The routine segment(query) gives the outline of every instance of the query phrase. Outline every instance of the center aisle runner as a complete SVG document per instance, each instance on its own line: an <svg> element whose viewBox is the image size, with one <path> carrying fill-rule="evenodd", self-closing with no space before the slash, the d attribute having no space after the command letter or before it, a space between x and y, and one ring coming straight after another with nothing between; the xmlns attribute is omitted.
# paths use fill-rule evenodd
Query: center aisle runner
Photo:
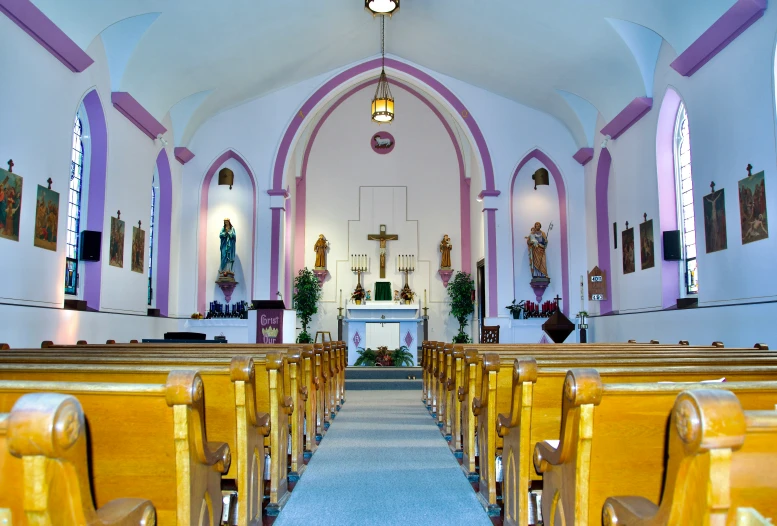
<svg viewBox="0 0 777 526"><path fill-rule="evenodd" d="M490 521L436 425L420 400L420 391L350 391L344 404L273 526L296 526L302 524L350 525L491 525Z"/></svg>

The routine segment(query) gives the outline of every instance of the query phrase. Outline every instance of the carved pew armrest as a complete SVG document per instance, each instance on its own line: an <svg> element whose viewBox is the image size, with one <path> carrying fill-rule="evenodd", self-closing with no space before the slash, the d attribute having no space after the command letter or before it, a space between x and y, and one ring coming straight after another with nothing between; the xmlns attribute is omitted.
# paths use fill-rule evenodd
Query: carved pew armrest
<svg viewBox="0 0 777 526"><path fill-rule="evenodd" d="M481 402L480 398L477 397L473 399L472 404L472 411L475 416L480 416L481 410Z"/></svg>
<svg viewBox="0 0 777 526"><path fill-rule="evenodd" d="M306 401L308 397L308 387L303 385L299 387L299 393L301 397L302 401Z"/></svg>
<svg viewBox="0 0 777 526"><path fill-rule="evenodd" d="M453 391L455 388L455 383L454 379L448 379L446 382L446 390L449 391Z"/></svg>
<svg viewBox="0 0 777 526"><path fill-rule="evenodd" d="M294 408L293 401L291 397L288 396L287 395L282 403L282 407L285 413L285 414L289 415L293 414Z"/></svg>
<svg viewBox="0 0 777 526"><path fill-rule="evenodd" d="M648 499L643 497L635 496L625 496L623 497L609 497L605 502L602 512L602 523L614 525L621 524L635 524L644 521L649 521L653 519L660 508Z"/></svg>
<svg viewBox="0 0 777 526"><path fill-rule="evenodd" d="M466 398L466 392L463 386L460 386L457 393L459 402L464 402Z"/></svg>
<svg viewBox="0 0 777 526"><path fill-rule="evenodd" d="M554 440L553 441L545 440L547 441L538 442L535 446L533 458L534 467L538 473L543 473L549 470L552 465L557 465L561 463L561 455L558 441Z"/></svg>

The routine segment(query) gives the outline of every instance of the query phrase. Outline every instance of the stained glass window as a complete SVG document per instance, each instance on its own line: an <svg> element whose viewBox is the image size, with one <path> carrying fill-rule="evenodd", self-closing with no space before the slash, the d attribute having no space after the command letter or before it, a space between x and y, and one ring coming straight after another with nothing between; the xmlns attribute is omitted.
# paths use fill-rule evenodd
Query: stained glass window
<svg viewBox="0 0 777 526"><path fill-rule="evenodd" d="M675 177L677 193L678 216L684 252L684 264L685 288L687 293L692 294L698 293L698 277L694 207L693 196L693 187L691 163L691 154L688 119L685 107L681 102L678 112L675 127L674 153L675 165Z"/></svg>
<svg viewBox="0 0 777 526"><path fill-rule="evenodd" d="M66 246L66 256L70 261L69 266L66 270L66 294L76 294L77 278L74 284L73 278L74 266L77 277L80 224L84 150L82 136L82 120L76 115L72 134L71 159L69 186L68 211ZM67 277L70 272L70 278Z"/></svg>

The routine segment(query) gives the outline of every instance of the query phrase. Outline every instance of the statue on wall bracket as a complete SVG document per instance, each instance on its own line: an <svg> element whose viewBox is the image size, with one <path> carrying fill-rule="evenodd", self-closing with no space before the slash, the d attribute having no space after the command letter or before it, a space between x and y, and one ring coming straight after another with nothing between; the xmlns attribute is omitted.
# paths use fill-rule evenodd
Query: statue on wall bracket
<svg viewBox="0 0 777 526"><path fill-rule="evenodd" d="M326 259L326 253L330 246L328 241L323 234L320 234L313 248L316 255L313 272L317 277L321 287L329 273L326 267L327 266Z"/></svg>
<svg viewBox="0 0 777 526"><path fill-rule="evenodd" d="M440 244L439 249L441 253L441 257L440 268L438 272L446 288L454 271L452 270L451 255L452 245L449 236L445 234Z"/></svg>
<svg viewBox="0 0 777 526"><path fill-rule="evenodd" d="M540 222L536 222L530 230L530 234L525 238L527 243L530 272L532 277L530 283L535 295L537 302L541 302L544 293L550 283L550 279L547 268L546 249L548 244L548 235L542 231ZM554 224L550 223L548 233L552 230Z"/></svg>
<svg viewBox="0 0 777 526"><path fill-rule="evenodd" d="M236 231L229 218L224 218L224 224L219 234L220 240L220 265L218 277L216 283L224 294L226 303L230 303L232 294L239 283L235 281L233 268L236 256Z"/></svg>

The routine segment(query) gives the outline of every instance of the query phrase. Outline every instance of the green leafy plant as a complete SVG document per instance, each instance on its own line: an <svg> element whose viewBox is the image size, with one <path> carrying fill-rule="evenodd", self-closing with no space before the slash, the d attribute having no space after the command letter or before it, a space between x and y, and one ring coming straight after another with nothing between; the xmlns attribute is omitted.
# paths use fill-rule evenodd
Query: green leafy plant
<svg viewBox="0 0 777 526"><path fill-rule="evenodd" d="M357 351L359 357L354 364L356 366L372 366L376 365L377 357L377 352L369 348L366 349L362 348L358 348Z"/></svg>
<svg viewBox="0 0 777 526"><path fill-rule="evenodd" d="M309 269L306 267L299 271L294 283L295 286L292 303L302 324L302 330L297 339L297 343L309 343L314 340L307 330L313 315L317 313L317 304L321 296L321 290L317 276Z"/></svg>
<svg viewBox="0 0 777 526"><path fill-rule="evenodd" d="M392 351L391 355L393 366L397 367L408 366L413 366L413 357L408 348L408 347L403 345L399 348Z"/></svg>
<svg viewBox="0 0 777 526"><path fill-rule="evenodd" d="M515 298L511 304L506 307L508 311L510 311L514 319L520 319L520 314L524 309L525 301L523 300L516 304Z"/></svg>
<svg viewBox="0 0 777 526"><path fill-rule="evenodd" d="M458 333L453 339L453 343L471 343L471 338L464 330L468 323L468 317L473 314L474 310L473 292L474 290L474 281L469 273L458 271L453 280L449 282L447 289L448 295L451 300L451 315L459 322L459 329Z"/></svg>

